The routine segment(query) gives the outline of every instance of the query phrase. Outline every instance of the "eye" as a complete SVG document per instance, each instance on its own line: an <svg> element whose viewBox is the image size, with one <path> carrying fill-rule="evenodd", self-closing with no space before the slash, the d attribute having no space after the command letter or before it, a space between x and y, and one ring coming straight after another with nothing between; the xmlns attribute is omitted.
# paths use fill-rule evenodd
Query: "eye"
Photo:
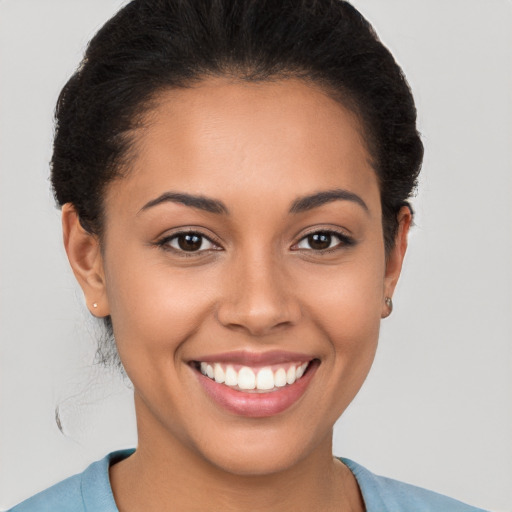
<svg viewBox="0 0 512 512"><path fill-rule="evenodd" d="M354 241L349 237L344 234L334 231L325 230L313 232L302 238L295 246L297 249L319 251L324 251L342 246L354 245Z"/></svg>
<svg viewBox="0 0 512 512"><path fill-rule="evenodd" d="M211 250L219 250L218 245L214 244L211 240L201 233L197 232L188 231L186 232L182 232L176 233L171 236L167 236L157 244L165 249L171 249L178 252L196 253Z"/></svg>

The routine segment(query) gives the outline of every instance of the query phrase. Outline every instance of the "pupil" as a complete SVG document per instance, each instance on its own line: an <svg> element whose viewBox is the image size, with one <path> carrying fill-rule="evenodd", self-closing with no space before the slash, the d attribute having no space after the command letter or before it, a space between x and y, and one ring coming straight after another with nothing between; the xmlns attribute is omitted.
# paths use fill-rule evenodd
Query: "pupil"
<svg viewBox="0 0 512 512"><path fill-rule="evenodd" d="M319 250L328 249L331 244L331 235L327 233L316 233L308 236L308 242L311 248Z"/></svg>
<svg viewBox="0 0 512 512"><path fill-rule="evenodd" d="M201 246L202 242L202 237L195 234L189 234L185 235L178 236L178 244L181 249L187 251L194 251L198 250Z"/></svg>

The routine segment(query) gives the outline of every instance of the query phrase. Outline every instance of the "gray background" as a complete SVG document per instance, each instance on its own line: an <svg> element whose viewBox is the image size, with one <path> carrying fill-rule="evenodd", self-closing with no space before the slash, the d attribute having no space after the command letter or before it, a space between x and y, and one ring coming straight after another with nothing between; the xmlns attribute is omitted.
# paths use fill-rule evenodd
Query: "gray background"
<svg viewBox="0 0 512 512"><path fill-rule="evenodd" d="M494 511L512 511L511 255L512 72L512 2L504 0L354 0L354 4L368 17L405 70L416 97L426 154L420 192L414 203L417 214L402 279L395 297L395 313L384 322L376 363L362 391L335 428L335 453L355 459L376 472L438 491ZM120 0L0 0L0 508L6 507L83 468L112 449L134 445L136 437L130 389L114 374L91 365L97 326L89 319L62 250L59 213L54 207L47 181L52 133L52 112L59 91L78 63L87 40L121 4ZM65 435L55 427L54 410L58 404Z"/></svg>

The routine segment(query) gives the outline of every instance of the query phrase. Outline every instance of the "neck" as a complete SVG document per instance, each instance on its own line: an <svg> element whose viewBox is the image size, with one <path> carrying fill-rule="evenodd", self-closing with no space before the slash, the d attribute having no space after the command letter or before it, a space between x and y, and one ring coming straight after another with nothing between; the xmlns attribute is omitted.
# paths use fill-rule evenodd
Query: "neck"
<svg viewBox="0 0 512 512"><path fill-rule="evenodd" d="M303 459L271 474L235 474L215 465L173 436L164 428L146 421L138 421L139 444L135 453L127 459L113 466L110 471L112 489L120 512L129 512L139 510L164 512L174 510L186 512L201 510L206 512L222 510L227 512L247 510L268 512L306 510L340 511L363 510L359 490L353 476L343 464L332 457L332 432Z"/></svg>

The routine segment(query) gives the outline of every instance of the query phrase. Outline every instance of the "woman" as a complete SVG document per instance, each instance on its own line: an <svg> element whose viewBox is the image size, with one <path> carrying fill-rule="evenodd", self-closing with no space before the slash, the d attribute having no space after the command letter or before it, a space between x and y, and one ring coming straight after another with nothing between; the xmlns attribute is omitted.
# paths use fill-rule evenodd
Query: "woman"
<svg viewBox="0 0 512 512"><path fill-rule="evenodd" d="M332 426L360 389L373 361L381 319L392 313L392 298L404 258L412 213L407 201L415 186L423 153L411 94L398 66L357 11L344 2L133 1L104 26L91 42L82 65L65 87L59 100L52 169L52 185L62 211L65 248L89 309L115 337L120 360L134 387L139 440L136 451L111 454L82 473L17 506L14 510L319 510L477 510L448 498L375 475L350 460L332 458Z"/></svg>

